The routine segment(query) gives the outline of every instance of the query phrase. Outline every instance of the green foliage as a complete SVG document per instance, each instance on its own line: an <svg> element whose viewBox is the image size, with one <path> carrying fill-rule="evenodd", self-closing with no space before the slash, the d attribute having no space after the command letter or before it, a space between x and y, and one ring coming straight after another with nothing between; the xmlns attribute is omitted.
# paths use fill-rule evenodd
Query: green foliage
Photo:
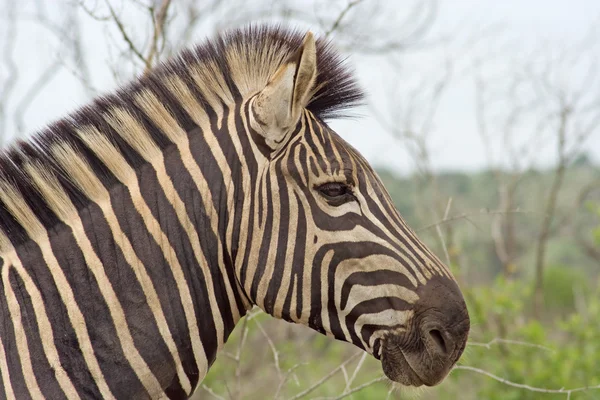
<svg viewBox="0 0 600 400"><path fill-rule="evenodd" d="M550 266L546 268L544 275L544 294L545 304L548 309L552 311L571 310L575 308L576 295L582 298L589 294L589 287L586 274L582 271L575 268L571 268L563 266Z"/></svg>
<svg viewBox="0 0 600 400"><path fill-rule="evenodd" d="M574 309L565 316L543 321L527 318L525 314L531 297L531 282L511 281L499 278L492 285L478 287L468 291L469 306L473 321L473 330L470 343L460 364L477 367L509 381L551 390L566 389L600 385L600 303L600 290L589 291L587 296L580 290L580 309ZM510 386L504 383L470 371L458 370L438 389L430 393L433 399L452 399L463 382L468 381L473 395L464 398L500 400L511 399L567 399L565 394L540 393ZM573 298L566 295L566 288L573 282L578 282L578 278L573 279L565 268L553 268L547 279L558 297L572 303ZM600 391L572 392L570 400L600 398ZM511 338L508 342L493 340L498 338ZM564 284L560 286L561 278Z"/></svg>
<svg viewBox="0 0 600 400"><path fill-rule="evenodd" d="M587 206L588 210L592 212L593 215L596 215L598 220L600 221L600 204L590 203ZM592 230L592 237L595 244L600 247L600 222L599 222L597 227Z"/></svg>

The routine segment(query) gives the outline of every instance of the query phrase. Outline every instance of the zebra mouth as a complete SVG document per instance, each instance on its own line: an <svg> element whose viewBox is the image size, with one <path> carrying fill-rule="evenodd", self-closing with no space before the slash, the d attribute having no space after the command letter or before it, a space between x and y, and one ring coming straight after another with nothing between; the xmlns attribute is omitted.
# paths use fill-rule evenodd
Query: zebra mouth
<svg viewBox="0 0 600 400"><path fill-rule="evenodd" d="M411 386L418 387L423 385L432 386L432 384L426 383L423 378L421 378L410 364L402 349L398 344L398 340L393 338L389 338L384 341L381 357L382 369L387 378L395 382L405 386Z"/></svg>

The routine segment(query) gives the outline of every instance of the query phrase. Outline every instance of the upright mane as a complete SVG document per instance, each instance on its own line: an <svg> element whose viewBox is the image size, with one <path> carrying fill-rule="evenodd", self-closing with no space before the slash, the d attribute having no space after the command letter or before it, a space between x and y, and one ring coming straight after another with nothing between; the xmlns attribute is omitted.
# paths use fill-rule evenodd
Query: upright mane
<svg viewBox="0 0 600 400"><path fill-rule="evenodd" d="M115 144L132 167L138 167L145 162L104 119L113 109L121 109L137 119L161 149L172 143L140 110L134 101L136 95L150 93L156 96L185 130L189 131L197 127L167 89L170 78L175 77L185 83L198 102L209 108L216 100L225 104L242 98L265 87L269 78L297 49L302 43L304 32L277 27L260 25L229 31L180 54L111 94L102 96L68 116L53 123L27 140L17 142L0 153L0 191L5 192L0 201L0 252L10 246L17 246L27 240L28 236L22 226L8 210L4 200L14 196L22 198L35 213L37 218L47 230L60 222L50 209L29 175L25 171L27 165L33 165L56 177L79 209L88 205L89 199L81 193L56 161L53 150L66 146L72 149L84 159L109 189L117 180L86 146L76 132L90 126ZM317 40L317 81L307 108L320 119L343 116L343 111L359 103L364 96L342 58L326 40Z"/></svg>

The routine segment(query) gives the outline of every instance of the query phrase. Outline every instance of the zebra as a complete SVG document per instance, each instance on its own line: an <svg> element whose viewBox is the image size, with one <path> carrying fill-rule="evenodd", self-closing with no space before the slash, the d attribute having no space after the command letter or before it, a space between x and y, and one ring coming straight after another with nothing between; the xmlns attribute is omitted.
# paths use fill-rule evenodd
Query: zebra
<svg viewBox="0 0 600 400"><path fill-rule="evenodd" d="M276 318L305 325L332 338L352 343L381 361L385 376L407 386L436 385L444 379L465 349L470 323L463 296L450 270L424 245L402 219L369 163L324 122L342 115L365 98L352 73L330 43L307 33L278 26L253 25L224 33L184 52L111 94L104 95L24 141L13 144L0 155L0 393L5 399L60 398L189 398L201 382L238 321L255 305Z"/></svg>

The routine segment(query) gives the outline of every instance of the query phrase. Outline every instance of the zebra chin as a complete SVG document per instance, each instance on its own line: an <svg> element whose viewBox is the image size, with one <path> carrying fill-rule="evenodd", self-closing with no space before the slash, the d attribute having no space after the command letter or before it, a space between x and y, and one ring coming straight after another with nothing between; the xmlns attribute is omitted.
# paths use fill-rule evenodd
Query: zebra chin
<svg viewBox="0 0 600 400"><path fill-rule="evenodd" d="M413 316L403 332L395 332L383 337L381 344L381 361L384 374L391 380L405 386L434 386L443 381L459 359L465 349L470 328L470 322L465 302L455 282L444 278L435 278L418 289L420 300L415 304Z"/></svg>

